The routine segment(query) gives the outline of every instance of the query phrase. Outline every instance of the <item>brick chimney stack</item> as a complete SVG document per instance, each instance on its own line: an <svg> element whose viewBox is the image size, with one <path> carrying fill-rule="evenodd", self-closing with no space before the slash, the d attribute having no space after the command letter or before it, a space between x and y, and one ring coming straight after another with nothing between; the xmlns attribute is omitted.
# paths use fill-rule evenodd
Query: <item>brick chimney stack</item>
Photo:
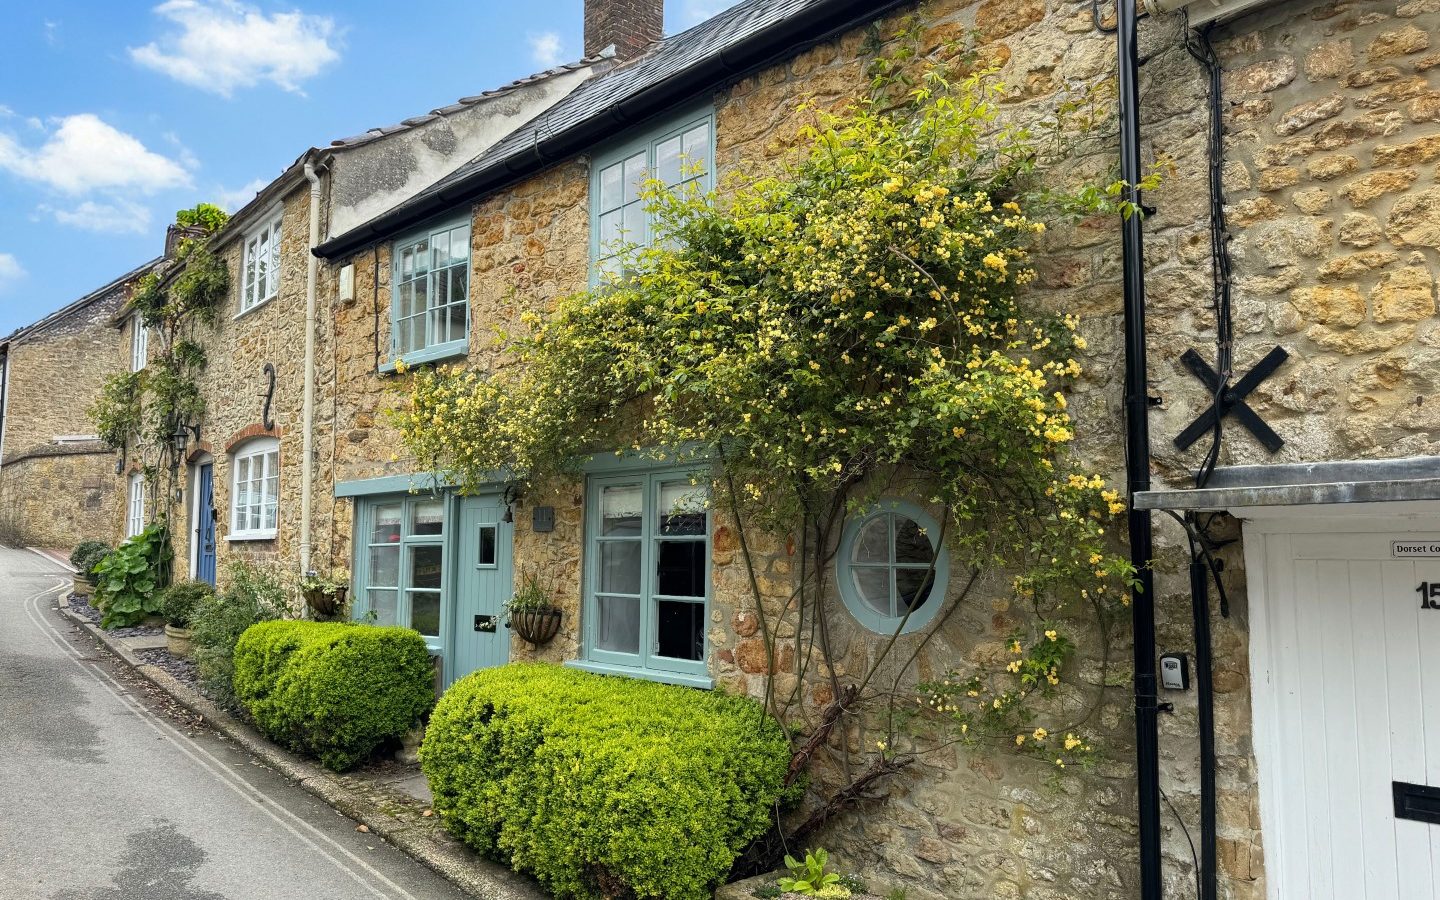
<svg viewBox="0 0 1440 900"><path fill-rule="evenodd" d="M613 45L617 59L623 61L639 54L663 36L663 0L585 0L584 15L584 54L593 57Z"/></svg>

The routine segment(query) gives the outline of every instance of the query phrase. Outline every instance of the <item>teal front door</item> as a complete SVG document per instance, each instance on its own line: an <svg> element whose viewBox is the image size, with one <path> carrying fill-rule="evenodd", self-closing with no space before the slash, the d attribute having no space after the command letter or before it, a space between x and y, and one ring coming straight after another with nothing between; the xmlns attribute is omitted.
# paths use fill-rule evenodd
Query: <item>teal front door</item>
<svg viewBox="0 0 1440 900"><path fill-rule="evenodd" d="M454 585L455 630L452 655L446 681L451 682L477 669L502 665L508 661L510 633L504 624L503 606L513 593L512 553L513 525L503 521L506 507L499 493L460 498L455 554L456 566Z"/></svg>

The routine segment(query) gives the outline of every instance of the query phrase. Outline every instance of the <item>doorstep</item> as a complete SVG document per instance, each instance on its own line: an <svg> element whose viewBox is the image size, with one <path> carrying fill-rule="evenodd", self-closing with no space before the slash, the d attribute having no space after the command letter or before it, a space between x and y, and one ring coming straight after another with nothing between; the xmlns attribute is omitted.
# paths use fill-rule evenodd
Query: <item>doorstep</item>
<svg viewBox="0 0 1440 900"><path fill-rule="evenodd" d="M430 790L416 767L393 764L380 765L377 772L336 774L271 742L251 726L222 709L166 671L137 657L135 650L165 646L164 635L117 638L70 609L68 595L60 598L60 611L137 672L252 755L413 858L436 871L470 895L485 900L544 900L548 896L530 879L480 857L446 833L435 816L426 816L431 800Z"/></svg>

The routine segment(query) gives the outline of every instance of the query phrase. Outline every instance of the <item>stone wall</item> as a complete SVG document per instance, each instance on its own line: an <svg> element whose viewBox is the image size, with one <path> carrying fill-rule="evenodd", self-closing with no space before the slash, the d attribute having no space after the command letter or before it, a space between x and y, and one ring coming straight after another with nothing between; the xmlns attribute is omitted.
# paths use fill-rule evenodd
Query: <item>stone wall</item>
<svg viewBox="0 0 1440 900"><path fill-rule="evenodd" d="M115 452L93 441L85 444L51 447L8 461L0 471L0 541L9 546L31 546L69 550L83 540L98 540L113 546L120 538L115 526L125 501L122 480L115 475Z"/></svg>

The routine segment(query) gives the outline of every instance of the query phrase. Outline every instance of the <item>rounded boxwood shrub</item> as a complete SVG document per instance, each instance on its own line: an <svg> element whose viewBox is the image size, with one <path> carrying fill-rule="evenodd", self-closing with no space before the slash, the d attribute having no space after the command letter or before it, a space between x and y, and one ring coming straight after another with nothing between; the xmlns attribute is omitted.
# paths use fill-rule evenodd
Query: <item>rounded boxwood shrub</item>
<svg viewBox="0 0 1440 900"><path fill-rule="evenodd" d="M112 548L104 542L93 540L83 540L75 547L69 557L70 564L78 570L78 574L92 584L96 583L98 579L93 571L95 565L111 552Z"/></svg>
<svg viewBox="0 0 1440 900"><path fill-rule="evenodd" d="M214 596L214 588L205 581L181 581L173 584L162 592L160 599L161 614L170 626L178 628L189 627L198 606Z"/></svg>
<svg viewBox="0 0 1440 900"><path fill-rule="evenodd" d="M633 897L684 900L707 898L751 840L766 831L778 806L792 799L783 782L792 751L783 732L753 701L723 694L611 676L602 676L551 665L526 663L479 671L455 683L435 706L420 752L421 763L446 829L474 848L538 879L559 898Z"/></svg>
<svg viewBox="0 0 1440 900"><path fill-rule="evenodd" d="M233 680L236 695L260 728L281 745L316 757L327 767L340 772L365 759L386 740L400 737L420 721L434 702L431 662L423 637L413 630L395 627L374 627L360 624L278 620L258 623L245 630L235 647Z"/></svg>

